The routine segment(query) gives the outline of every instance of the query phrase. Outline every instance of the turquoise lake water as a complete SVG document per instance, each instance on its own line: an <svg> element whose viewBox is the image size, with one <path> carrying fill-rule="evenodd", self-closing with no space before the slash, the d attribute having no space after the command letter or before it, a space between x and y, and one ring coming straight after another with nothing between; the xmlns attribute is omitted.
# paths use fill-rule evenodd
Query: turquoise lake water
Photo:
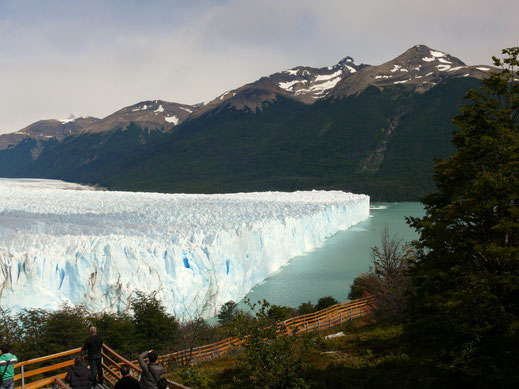
<svg viewBox="0 0 519 389"><path fill-rule="evenodd" d="M420 217L425 213L421 203L373 203L371 207L369 218L345 231L340 232L328 238L323 245L303 255L291 259L289 263L251 290L247 296L253 302L264 299L274 304L296 307L303 302L310 301L315 304L320 297L327 296L333 296L339 301L346 301L350 286L355 277L368 270L371 263L370 253L372 246L380 245L381 229L387 225L391 236L395 235L405 241L410 241L418 237L415 231L406 224L405 217L410 216ZM243 302L238 305L243 308Z"/></svg>

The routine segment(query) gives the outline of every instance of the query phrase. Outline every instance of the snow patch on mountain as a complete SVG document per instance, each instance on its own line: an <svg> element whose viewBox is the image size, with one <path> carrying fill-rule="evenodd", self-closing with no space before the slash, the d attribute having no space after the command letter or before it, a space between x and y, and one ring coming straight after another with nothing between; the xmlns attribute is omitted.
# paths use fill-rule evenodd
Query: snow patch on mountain
<svg viewBox="0 0 519 389"><path fill-rule="evenodd" d="M299 83L303 81L300 80L295 80L291 81L285 82L280 82L278 83L279 87L285 90L290 91L292 90L294 85Z"/></svg>
<svg viewBox="0 0 519 389"><path fill-rule="evenodd" d="M172 124L177 125L179 122L179 118L176 116L170 116L172 117L165 116L164 118L166 122L170 123L174 123Z"/></svg>
<svg viewBox="0 0 519 389"><path fill-rule="evenodd" d="M319 75L315 78L314 82L318 82L327 81L334 78L341 77L343 73L342 70L339 70L331 74Z"/></svg>
<svg viewBox="0 0 519 389"><path fill-rule="evenodd" d="M139 106L137 107L132 109L132 112L138 112L136 111L146 110L148 109L148 105L144 104L145 105Z"/></svg>

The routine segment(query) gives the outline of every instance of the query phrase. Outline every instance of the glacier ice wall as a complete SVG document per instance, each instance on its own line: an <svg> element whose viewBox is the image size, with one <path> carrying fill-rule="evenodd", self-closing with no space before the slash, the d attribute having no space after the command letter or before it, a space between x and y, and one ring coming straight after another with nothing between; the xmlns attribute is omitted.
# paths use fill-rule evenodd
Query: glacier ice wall
<svg viewBox="0 0 519 389"><path fill-rule="evenodd" d="M314 191L287 193L273 192L206 195L142 193L97 191L80 185L50 180L0 179L0 303L15 310L26 308L55 308L63 302L86 305L92 311L124 311L134 291L156 292L169 311L181 317L205 309L204 316L212 316L220 305L229 300L239 301L256 285L278 269L290 259L321 244L325 238L368 217L370 197L337 191Z"/></svg>

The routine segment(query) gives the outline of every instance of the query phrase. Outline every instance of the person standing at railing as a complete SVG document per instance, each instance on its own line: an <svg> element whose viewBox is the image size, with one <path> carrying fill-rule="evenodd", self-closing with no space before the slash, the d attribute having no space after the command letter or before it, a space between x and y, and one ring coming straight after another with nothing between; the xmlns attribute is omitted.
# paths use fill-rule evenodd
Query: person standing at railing
<svg viewBox="0 0 519 389"><path fill-rule="evenodd" d="M138 381L133 377L130 374L130 367L127 365L122 365L120 369L120 370L122 377L119 381L115 384L114 389L140 389L140 385Z"/></svg>
<svg viewBox="0 0 519 389"><path fill-rule="evenodd" d="M103 339L97 333L96 327L92 326L90 329L90 336L86 339L82 350L87 351L87 359L91 370L94 376L94 380L92 384L92 389L98 384L103 385L102 356L102 351Z"/></svg>
<svg viewBox="0 0 519 389"><path fill-rule="evenodd" d="M0 348L1 352L0 359L0 372L1 382L0 389L14 389L14 364L19 361L16 356L10 353L10 348L8 344L3 344Z"/></svg>
<svg viewBox="0 0 519 389"><path fill-rule="evenodd" d="M159 382L161 378L164 373L164 369L161 365L157 363L158 355L155 351L149 350L141 353L138 358L138 362L142 370L140 381L139 380L141 389L159 389ZM149 363L147 364L144 359L148 357Z"/></svg>
<svg viewBox="0 0 519 389"><path fill-rule="evenodd" d="M76 357L74 360L74 366L70 369L65 378L65 381L69 384L72 389L90 389L95 379L95 375L92 370L91 370L84 365L81 357Z"/></svg>

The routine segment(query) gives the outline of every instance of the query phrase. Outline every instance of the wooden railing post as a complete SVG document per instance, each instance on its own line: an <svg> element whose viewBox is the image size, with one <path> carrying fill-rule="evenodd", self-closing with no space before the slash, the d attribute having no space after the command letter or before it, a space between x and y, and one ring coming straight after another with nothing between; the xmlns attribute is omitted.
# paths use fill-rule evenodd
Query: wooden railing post
<svg viewBox="0 0 519 389"><path fill-rule="evenodd" d="M25 389L25 378L24 369L24 365L22 365L21 368L21 383L22 389Z"/></svg>

